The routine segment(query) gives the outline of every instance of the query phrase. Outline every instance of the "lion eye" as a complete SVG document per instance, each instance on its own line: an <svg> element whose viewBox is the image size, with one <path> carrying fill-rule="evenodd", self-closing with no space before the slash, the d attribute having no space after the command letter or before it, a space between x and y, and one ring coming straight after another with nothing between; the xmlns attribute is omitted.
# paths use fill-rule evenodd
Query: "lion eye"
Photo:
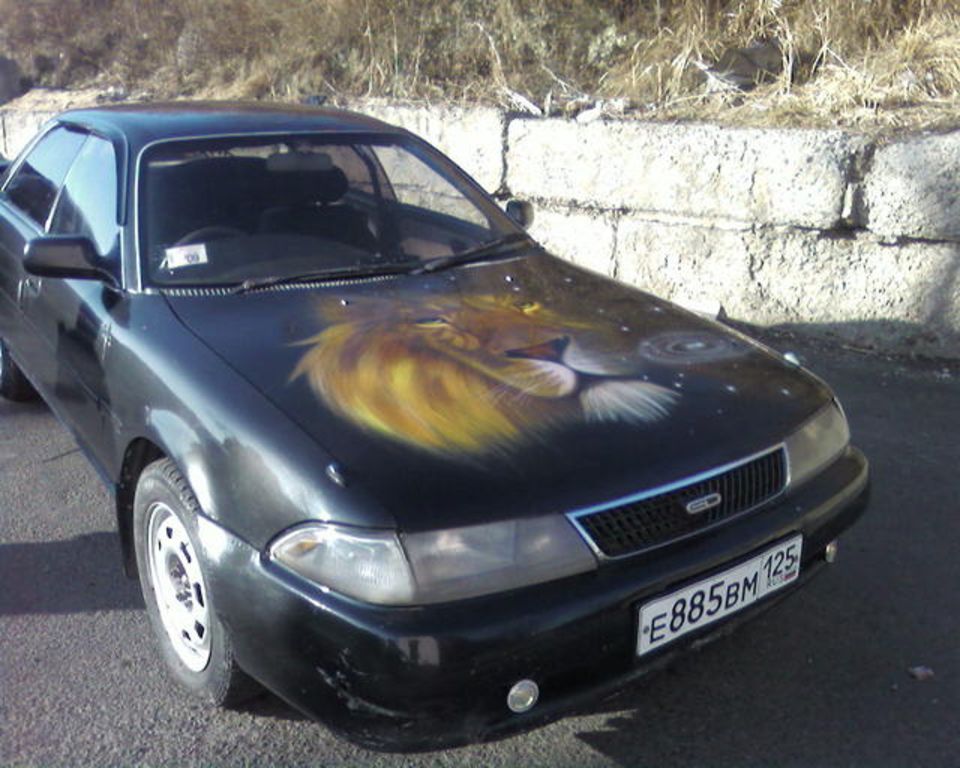
<svg viewBox="0 0 960 768"><path fill-rule="evenodd" d="M540 310L541 306L539 302L533 301L526 301L528 302L523 302L516 305L519 310L526 314L532 314Z"/></svg>
<svg viewBox="0 0 960 768"><path fill-rule="evenodd" d="M427 317L425 318L421 318L415 321L417 326L424 327L440 327L445 325L446 321L441 317Z"/></svg>

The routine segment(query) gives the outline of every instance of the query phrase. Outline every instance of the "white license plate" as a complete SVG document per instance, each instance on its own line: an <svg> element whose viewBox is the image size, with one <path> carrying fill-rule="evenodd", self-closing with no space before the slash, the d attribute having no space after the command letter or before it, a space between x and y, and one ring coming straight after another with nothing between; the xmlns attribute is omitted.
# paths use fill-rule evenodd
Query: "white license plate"
<svg viewBox="0 0 960 768"><path fill-rule="evenodd" d="M799 574L802 548L802 535L797 535L770 548L746 562L652 601L641 606L637 654L642 655L663 647L687 633L709 625L756 602L765 596L786 586L796 580Z"/></svg>

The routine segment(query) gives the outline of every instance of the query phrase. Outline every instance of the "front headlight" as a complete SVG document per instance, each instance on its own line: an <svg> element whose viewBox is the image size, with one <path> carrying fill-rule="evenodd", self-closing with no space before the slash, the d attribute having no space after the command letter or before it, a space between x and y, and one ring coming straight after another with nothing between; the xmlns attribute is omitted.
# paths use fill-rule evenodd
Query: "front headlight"
<svg viewBox="0 0 960 768"><path fill-rule="evenodd" d="M270 548L270 558L309 580L356 599L383 605L419 605L467 598L544 582L595 569L598 562L568 521L557 514L535 518L404 535L402 541L393 533L361 530L326 524L310 524L283 535Z"/></svg>
<svg viewBox="0 0 960 768"><path fill-rule="evenodd" d="M408 535L403 540L416 578L419 602L428 603L486 594L548 581L592 570L597 567L597 561L586 544L566 518L556 515Z"/></svg>
<svg viewBox="0 0 960 768"><path fill-rule="evenodd" d="M415 593L414 582L406 559L395 534L391 532L364 530L325 524L317 524L298 528L280 537L270 548L270 555L272 559L309 580L358 599L381 604L406 604L411 602Z"/></svg>
<svg viewBox="0 0 960 768"><path fill-rule="evenodd" d="M799 485L830 464L849 444L850 436L847 421L838 403L834 402L819 412L799 429L788 437L785 442L788 459L791 485Z"/></svg>

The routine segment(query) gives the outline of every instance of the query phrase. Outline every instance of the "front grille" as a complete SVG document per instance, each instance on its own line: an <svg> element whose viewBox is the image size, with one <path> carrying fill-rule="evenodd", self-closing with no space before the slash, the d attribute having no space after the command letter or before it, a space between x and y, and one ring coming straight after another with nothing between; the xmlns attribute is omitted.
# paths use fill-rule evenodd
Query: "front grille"
<svg viewBox="0 0 960 768"><path fill-rule="evenodd" d="M573 516L579 526L605 556L618 557L650 549L692 534L762 505L782 492L786 481L786 462L783 448L778 448L759 457L691 484L620 506ZM719 493L721 503L697 515L686 511L686 504Z"/></svg>

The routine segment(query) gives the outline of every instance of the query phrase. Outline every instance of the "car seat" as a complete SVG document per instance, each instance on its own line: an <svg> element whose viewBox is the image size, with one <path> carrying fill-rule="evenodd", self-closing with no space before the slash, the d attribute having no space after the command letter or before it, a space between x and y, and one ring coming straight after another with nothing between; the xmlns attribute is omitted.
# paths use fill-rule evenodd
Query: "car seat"
<svg viewBox="0 0 960 768"><path fill-rule="evenodd" d="M333 240L370 251L376 251L376 241L370 229L366 213L348 204L340 202L349 189L347 177L341 169L335 166L329 169L304 172L287 172L277 175L281 189L277 190L276 200L290 200L291 204L267 208L260 216L258 230L262 233L279 233L309 235Z"/></svg>

